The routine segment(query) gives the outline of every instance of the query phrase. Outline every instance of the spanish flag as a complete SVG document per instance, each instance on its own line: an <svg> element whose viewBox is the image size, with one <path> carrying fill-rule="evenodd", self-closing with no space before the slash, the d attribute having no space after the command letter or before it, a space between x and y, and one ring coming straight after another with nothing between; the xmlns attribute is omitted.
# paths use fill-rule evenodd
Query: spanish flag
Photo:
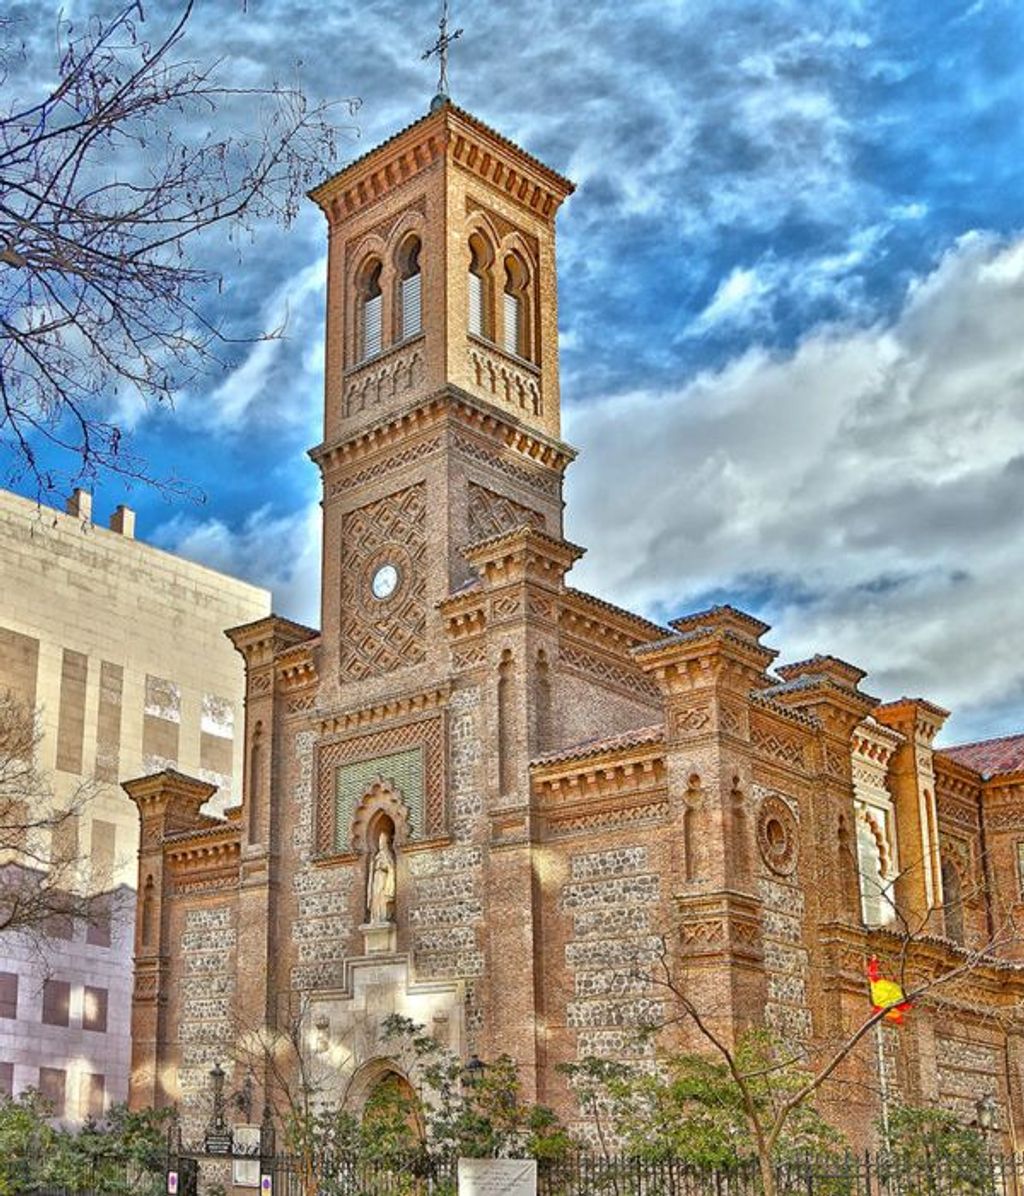
<svg viewBox="0 0 1024 1196"><path fill-rule="evenodd" d="M867 962L867 974L870 985L870 996L874 1011L878 1012L883 1009L887 1009L884 1019L899 1024L903 1022L905 1013L911 1008L911 1002L904 999L905 995L899 984L882 976L878 959L873 955Z"/></svg>

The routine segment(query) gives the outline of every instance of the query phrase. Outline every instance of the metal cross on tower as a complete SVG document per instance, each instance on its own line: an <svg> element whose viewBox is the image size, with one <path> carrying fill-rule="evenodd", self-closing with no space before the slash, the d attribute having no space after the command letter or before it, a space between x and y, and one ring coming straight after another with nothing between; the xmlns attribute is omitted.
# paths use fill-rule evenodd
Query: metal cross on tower
<svg viewBox="0 0 1024 1196"><path fill-rule="evenodd" d="M459 28L452 33L448 33L449 11L449 5L448 0L444 0L441 18L439 22L439 35L435 43L423 53L422 59L427 60L436 54L439 58L439 80L437 93L432 104L432 108L449 98L448 87L448 47L463 34L463 29Z"/></svg>

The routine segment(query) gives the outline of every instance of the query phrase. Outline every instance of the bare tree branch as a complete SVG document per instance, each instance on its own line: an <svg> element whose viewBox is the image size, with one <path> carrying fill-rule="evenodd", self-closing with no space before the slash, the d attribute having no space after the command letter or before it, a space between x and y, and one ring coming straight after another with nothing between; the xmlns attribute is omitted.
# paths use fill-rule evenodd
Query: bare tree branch
<svg viewBox="0 0 1024 1196"><path fill-rule="evenodd" d="M131 2L110 18L91 17L80 33L67 21L59 24L57 80L41 98L0 103L0 447L9 479L30 478L39 493L60 489L105 471L152 483L145 464L127 448L122 430L110 415L115 401L171 405L176 392L221 362L219 354L233 340L201 311L202 298L221 281L216 269L198 254L211 230L221 227L236 241L265 221L292 222L306 189L329 170L337 155L333 105L308 103L297 85L237 88L223 80L223 63L204 64L179 56L194 0L184 0L170 24L152 41L143 37L143 8ZM15 25L0 21L0 73L9 89ZM219 132L228 114L245 120L243 132ZM346 100L350 116L359 102ZM172 478L161 483L180 490Z"/></svg>
<svg viewBox="0 0 1024 1196"><path fill-rule="evenodd" d="M91 921L110 915L106 901L113 886L112 876L99 876L79 852L78 823L95 793L93 785L81 782L66 798L57 797L50 777L40 770L36 761L41 732L36 714L8 691L0 691L0 931L12 931L40 940L76 916Z"/></svg>

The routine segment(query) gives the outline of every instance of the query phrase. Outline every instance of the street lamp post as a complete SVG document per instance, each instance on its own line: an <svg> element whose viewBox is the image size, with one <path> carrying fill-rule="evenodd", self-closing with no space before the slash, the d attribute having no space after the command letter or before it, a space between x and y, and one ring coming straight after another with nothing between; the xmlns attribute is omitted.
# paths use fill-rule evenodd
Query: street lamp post
<svg viewBox="0 0 1024 1196"><path fill-rule="evenodd" d="M998 1106L994 1098L990 1093L985 1093L975 1103L975 1123L982 1134L986 1158L991 1180L1001 1179L1001 1161L993 1158L992 1146L990 1136L996 1133L998 1129ZM998 1167L998 1175L991 1174Z"/></svg>
<svg viewBox="0 0 1024 1196"><path fill-rule="evenodd" d="M462 1072L462 1082L464 1089L472 1091L481 1083L487 1066L474 1051L465 1065Z"/></svg>
<svg viewBox="0 0 1024 1196"><path fill-rule="evenodd" d="M226 1122L224 1090L225 1072L217 1062L209 1074L212 1086L212 1116L207 1128L205 1139L206 1151L211 1154L230 1154L232 1147L232 1133Z"/></svg>

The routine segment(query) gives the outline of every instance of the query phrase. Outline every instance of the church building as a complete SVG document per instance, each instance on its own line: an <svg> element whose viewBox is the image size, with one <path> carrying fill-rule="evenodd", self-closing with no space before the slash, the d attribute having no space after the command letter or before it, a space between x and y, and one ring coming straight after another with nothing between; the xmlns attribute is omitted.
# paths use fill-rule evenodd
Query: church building
<svg viewBox="0 0 1024 1196"><path fill-rule="evenodd" d="M943 1104L971 1122L980 1100L994 1101L1002 1142L1019 1147L1022 1121L1024 942L1006 929L1024 913L1024 736L940 750L933 743L948 713L920 697L881 703L862 688L863 671L830 655L778 665L763 621L725 605L659 625L572 586L568 575L584 550L563 538L563 477L575 454L560 436L555 221L572 183L442 96L426 115L312 191L326 219L329 247L323 442L310 451L323 481L322 619L319 631L273 615L227 631L246 666L243 802L220 820L199 812L214 787L170 769L125 784L141 816L131 1098L135 1106L178 1104L192 1133L209 1114L210 1069L225 1068L234 1121L258 1121L269 1070L243 1063L237 1043L268 1027L296 1035L336 1099L358 1104L400 1068L380 1034L389 1013L408 1015L464 1059L513 1056L526 1094L581 1126L559 1064L593 1056L642 1059L651 1049L637 1031L674 1013L669 997L637 969L665 947L687 992L727 1036L761 1023L817 1058L871 1012L865 967L872 954L890 968L904 955L908 983L959 972L916 1004L903 1025L866 1038L822 1096L823 1111L860 1147L868 1146L882 1093L915 1104Z"/></svg>

